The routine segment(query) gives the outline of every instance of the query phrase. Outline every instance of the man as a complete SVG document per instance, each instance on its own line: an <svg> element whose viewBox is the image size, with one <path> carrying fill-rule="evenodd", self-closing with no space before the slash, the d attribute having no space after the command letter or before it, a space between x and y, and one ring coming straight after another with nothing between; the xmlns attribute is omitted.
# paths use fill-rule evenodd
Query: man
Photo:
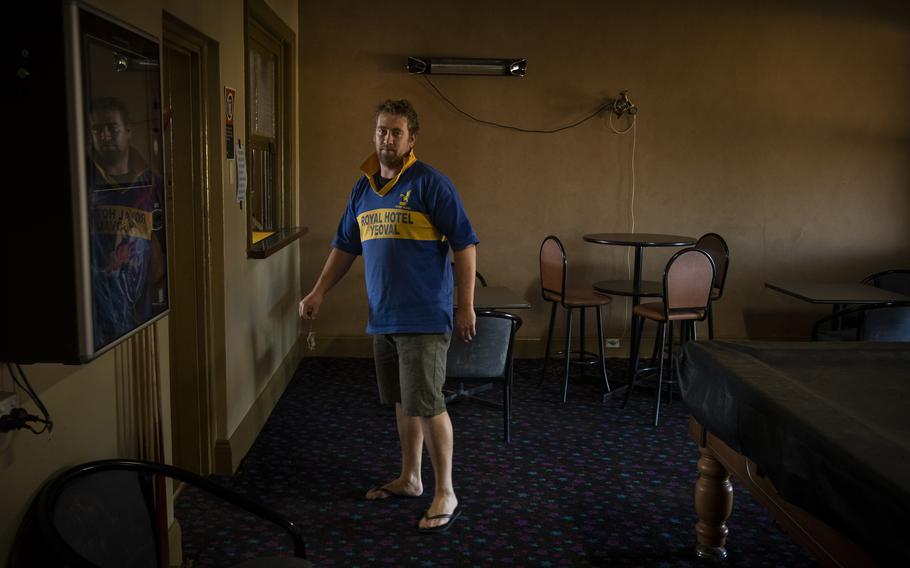
<svg viewBox="0 0 910 568"><path fill-rule="evenodd" d="M89 202L92 220L91 237L93 308L95 347L100 347L123 335L162 311L166 305L167 283L164 275L163 180L131 145L132 134L128 109L122 101L113 97L100 97L93 100L90 117L91 147L91 162L88 167Z"/></svg>
<svg viewBox="0 0 910 568"><path fill-rule="evenodd" d="M434 469L435 489L433 501L418 525L421 532L439 532L448 529L461 512L452 484L453 431L442 392L447 351L452 331L460 341L471 341L475 334L473 295L476 265L475 246L478 241L455 188L446 176L416 159L413 150L419 128L417 113L407 100L387 100L376 109L375 152L360 166L364 175L355 185L332 244L333 248L313 289L298 305L301 318L315 318L327 292L345 275L358 255L363 255L370 313L367 332L374 335L374 355L381 403L394 404L403 461L399 477L367 492L366 499L379 500L395 497L414 497L422 495L421 462L424 441ZM452 310L453 282L448 250L453 249L455 277L459 296L453 322Z"/></svg>

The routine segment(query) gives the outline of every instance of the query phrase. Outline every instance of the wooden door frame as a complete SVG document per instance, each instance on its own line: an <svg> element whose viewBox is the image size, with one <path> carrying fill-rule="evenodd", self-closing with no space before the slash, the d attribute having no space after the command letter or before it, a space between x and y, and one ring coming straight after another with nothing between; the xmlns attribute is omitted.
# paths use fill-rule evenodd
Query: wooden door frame
<svg viewBox="0 0 910 568"><path fill-rule="evenodd" d="M202 286L202 295L198 317L205 351L201 358L205 371L197 380L201 382L199 392L204 394L202 423L207 431L201 442L200 453L203 475L213 473L215 441L226 437L226 407L225 382L226 370L224 292L222 171L224 148L222 124L222 93L219 74L220 52L218 43L165 11L163 15L163 44L194 53L198 61L198 74L200 89L199 111L201 131L194 133L200 148L201 193L194 215L201 242L201 263L199 275ZM181 409L172 406L171 413Z"/></svg>

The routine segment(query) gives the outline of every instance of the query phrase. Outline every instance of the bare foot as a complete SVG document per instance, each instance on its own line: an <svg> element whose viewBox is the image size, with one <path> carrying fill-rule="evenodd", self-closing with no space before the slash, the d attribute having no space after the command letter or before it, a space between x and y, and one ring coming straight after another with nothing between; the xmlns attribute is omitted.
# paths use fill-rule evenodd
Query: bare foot
<svg viewBox="0 0 910 568"><path fill-rule="evenodd" d="M392 497L417 497L423 494L423 490L422 483L418 480L414 482L399 477L385 485L375 488L369 490L365 496L367 500L380 500Z"/></svg>
<svg viewBox="0 0 910 568"><path fill-rule="evenodd" d="M455 511L458 505L458 501L453 492L449 494L436 495L430 507L419 522L419 528L424 529L431 529L447 523L451 520L450 517L445 516L438 518L431 518L440 515L452 515Z"/></svg>

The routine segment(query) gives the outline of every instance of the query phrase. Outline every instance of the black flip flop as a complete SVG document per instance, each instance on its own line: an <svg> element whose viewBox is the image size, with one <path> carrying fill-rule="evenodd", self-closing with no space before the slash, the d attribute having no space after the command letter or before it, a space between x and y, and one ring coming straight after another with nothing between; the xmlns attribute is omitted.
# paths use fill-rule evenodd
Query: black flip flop
<svg viewBox="0 0 910 568"><path fill-rule="evenodd" d="M423 534L441 533L447 531L448 529L460 515L463 509L460 504L449 514L440 514L427 517L425 513L424 518L428 520L448 518L448 521L440 525L433 527L424 528L418 527L419 532Z"/></svg>

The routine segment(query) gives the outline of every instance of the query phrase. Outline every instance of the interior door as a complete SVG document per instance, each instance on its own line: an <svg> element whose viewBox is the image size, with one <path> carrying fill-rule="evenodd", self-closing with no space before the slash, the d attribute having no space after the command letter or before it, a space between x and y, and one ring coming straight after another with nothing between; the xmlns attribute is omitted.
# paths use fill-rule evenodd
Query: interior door
<svg viewBox="0 0 910 568"><path fill-rule="evenodd" d="M169 39L166 33L164 47L163 84L166 116L171 117L165 132L166 185L170 224L169 272L171 276L170 349L170 395L173 460L175 465L201 474L208 473L210 461L209 401L206 368L204 258L204 211L203 202L204 180L203 117L200 111L202 77L200 73L199 54L191 48Z"/></svg>

